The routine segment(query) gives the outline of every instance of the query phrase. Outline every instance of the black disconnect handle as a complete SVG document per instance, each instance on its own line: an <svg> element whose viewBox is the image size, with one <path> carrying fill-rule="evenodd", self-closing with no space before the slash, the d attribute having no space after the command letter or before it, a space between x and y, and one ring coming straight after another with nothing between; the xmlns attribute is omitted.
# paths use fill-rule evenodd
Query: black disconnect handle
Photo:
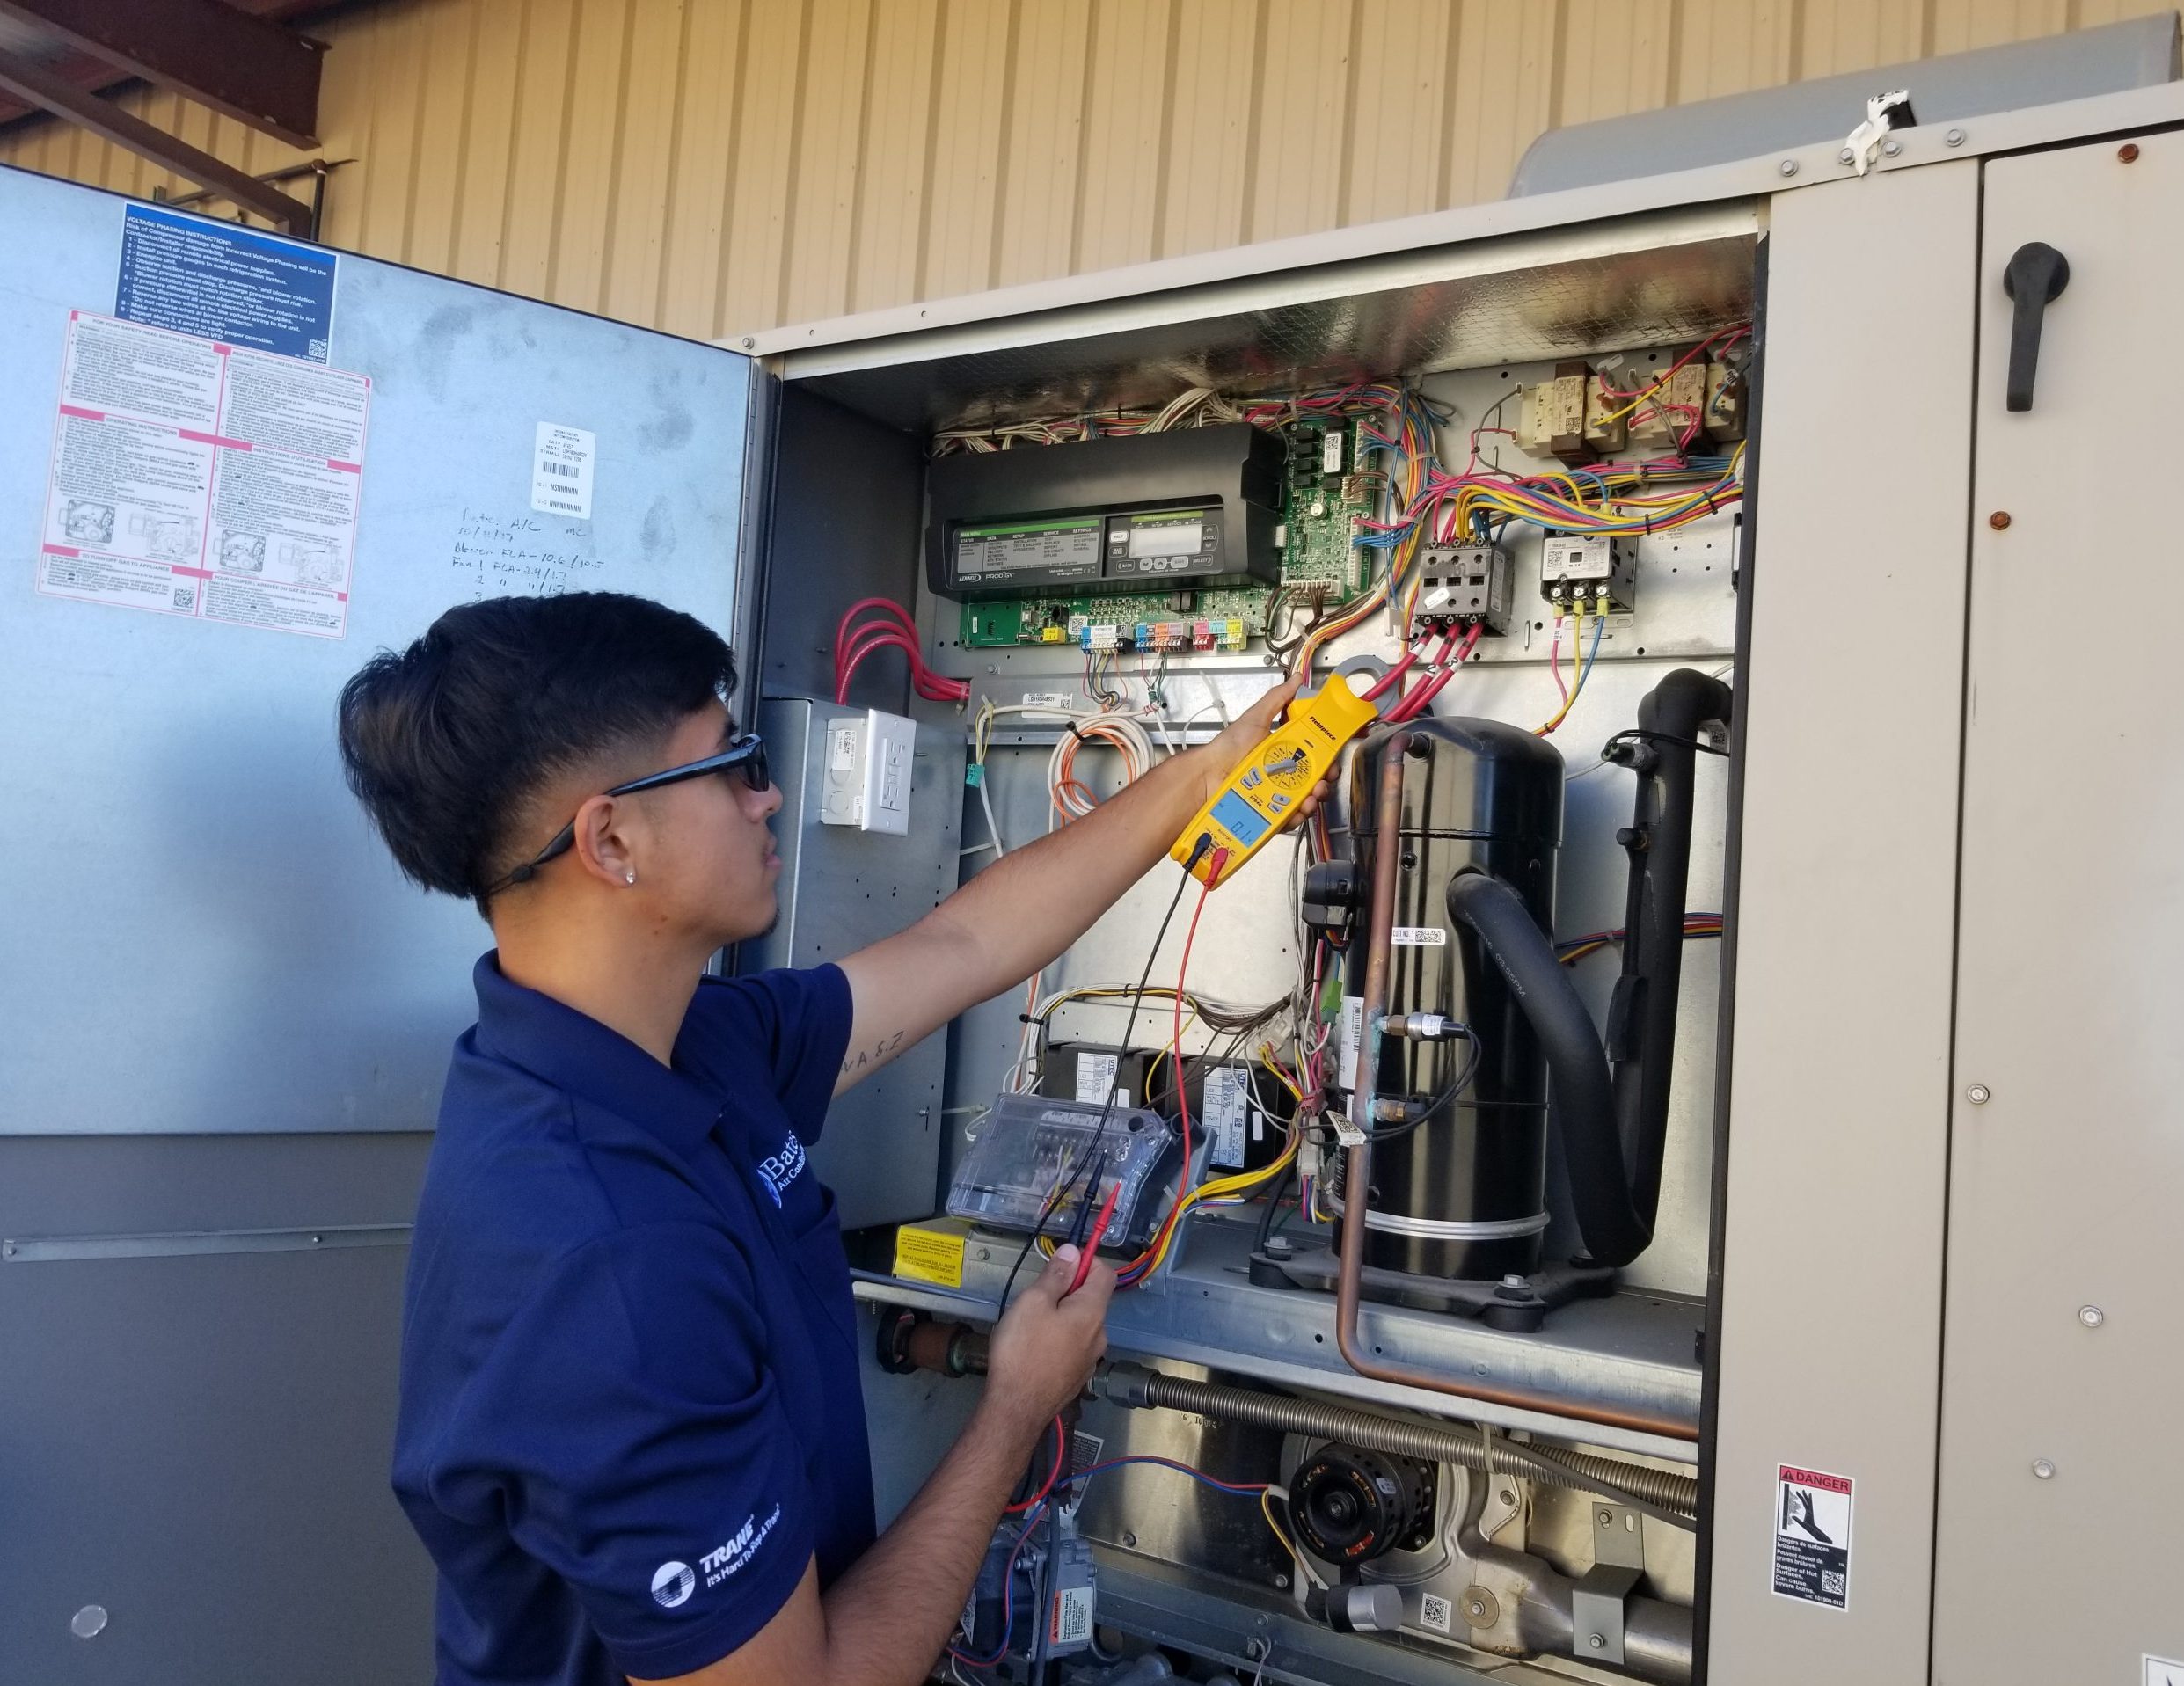
<svg viewBox="0 0 2184 1686"><path fill-rule="evenodd" d="M2069 282L2069 262L2060 252L2044 243L2032 242L2020 246L2012 256L2004 273L2004 288L2014 303L2006 386L2006 408L2012 412L2027 412L2032 405L2045 306L2062 294Z"/></svg>

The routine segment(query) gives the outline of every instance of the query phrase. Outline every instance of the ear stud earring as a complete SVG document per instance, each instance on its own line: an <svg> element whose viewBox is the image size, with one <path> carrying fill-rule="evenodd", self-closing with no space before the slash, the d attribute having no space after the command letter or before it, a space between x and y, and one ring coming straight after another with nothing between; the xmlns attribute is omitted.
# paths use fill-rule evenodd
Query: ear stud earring
<svg viewBox="0 0 2184 1686"><path fill-rule="evenodd" d="M625 872L625 884L633 887L637 880L635 872L632 869Z"/></svg>

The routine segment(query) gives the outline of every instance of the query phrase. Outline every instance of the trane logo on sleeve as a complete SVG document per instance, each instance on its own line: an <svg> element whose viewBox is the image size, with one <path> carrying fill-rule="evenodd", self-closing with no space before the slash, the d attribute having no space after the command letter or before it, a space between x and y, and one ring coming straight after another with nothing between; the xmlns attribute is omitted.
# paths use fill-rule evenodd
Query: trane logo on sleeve
<svg viewBox="0 0 2184 1686"><path fill-rule="evenodd" d="M732 1539L705 1556L698 1564L708 1589L736 1573L749 1562L781 1519L781 1507L778 1503L763 1522L753 1514Z"/></svg>
<svg viewBox="0 0 2184 1686"><path fill-rule="evenodd" d="M652 1596L665 1609L676 1609L686 1602L696 1590L698 1573L703 1573L706 1588L713 1587L747 1566L781 1520L781 1507L778 1503L763 1521L752 1513L733 1538L702 1557L696 1570L679 1559L663 1563L655 1572L651 1583Z"/></svg>
<svg viewBox="0 0 2184 1686"><path fill-rule="evenodd" d="M757 1164L757 1173L777 1208L783 1205L784 1192L806 1168L807 1154L800 1139L792 1135L778 1151Z"/></svg>

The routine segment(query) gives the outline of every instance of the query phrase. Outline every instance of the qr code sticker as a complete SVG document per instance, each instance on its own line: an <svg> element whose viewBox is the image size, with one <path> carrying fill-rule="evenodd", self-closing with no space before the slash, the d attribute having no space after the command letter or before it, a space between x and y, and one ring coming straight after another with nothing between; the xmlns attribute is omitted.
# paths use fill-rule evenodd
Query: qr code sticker
<svg viewBox="0 0 2184 1686"><path fill-rule="evenodd" d="M308 354L310 359L323 362L329 359L329 342L323 339L310 339L308 343Z"/></svg>
<svg viewBox="0 0 2184 1686"><path fill-rule="evenodd" d="M172 595L172 605L177 610L190 610L194 607L195 588L178 586L173 588Z"/></svg>
<svg viewBox="0 0 2184 1686"><path fill-rule="evenodd" d="M1421 1625L1443 1634L1450 1633L1452 1624L1452 1605L1449 1599L1427 1593L1421 1599L1420 1619Z"/></svg>

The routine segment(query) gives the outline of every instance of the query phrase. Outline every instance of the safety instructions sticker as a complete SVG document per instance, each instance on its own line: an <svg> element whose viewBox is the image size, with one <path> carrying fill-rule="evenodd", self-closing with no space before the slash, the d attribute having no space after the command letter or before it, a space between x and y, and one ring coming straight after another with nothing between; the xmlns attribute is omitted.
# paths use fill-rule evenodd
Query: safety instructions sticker
<svg viewBox="0 0 2184 1686"><path fill-rule="evenodd" d="M1114 1090L1117 1106L1129 1105L1127 1091L1114 1088L1120 1062L1117 1055L1079 1050L1075 1070L1074 1098L1079 1104L1105 1105Z"/></svg>
<svg viewBox="0 0 2184 1686"><path fill-rule="evenodd" d="M1850 1588L1853 1487L1852 1478L1779 1464L1775 1511L1775 1535L1772 1564L1772 1591L1782 1596L1835 1609L1847 1609Z"/></svg>
<svg viewBox="0 0 2184 1686"><path fill-rule="evenodd" d="M121 318L208 338L240 347L324 364L329 361L338 256L320 246L150 207L125 207L114 315Z"/></svg>
<svg viewBox="0 0 2184 1686"><path fill-rule="evenodd" d="M1241 1170L1245 1162L1245 1132L1248 1075L1241 1066L1223 1066L1208 1071L1203 1084L1202 1110L1209 1143L1209 1161L1216 1167Z"/></svg>
<svg viewBox="0 0 2184 1686"><path fill-rule="evenodd" d="M79 311L69 317L36 582L40 594L321 638L344 637L357 530L370 395L369 377L231 343Z"/></svg>
<svg viewBox="0 0 2184 1686"><path fill-rule="evenodd" d="M2184 1686L2184 1662L2145 1655L2143 1659L2143 1686Z"/></svg>
<svg viewBox="0 0 2184 1686"><path fill-rule="evenodd" d="M540 513L581 520L591 518L596 439L594 432L544 421L537 424L531 507Z"/></svg>

